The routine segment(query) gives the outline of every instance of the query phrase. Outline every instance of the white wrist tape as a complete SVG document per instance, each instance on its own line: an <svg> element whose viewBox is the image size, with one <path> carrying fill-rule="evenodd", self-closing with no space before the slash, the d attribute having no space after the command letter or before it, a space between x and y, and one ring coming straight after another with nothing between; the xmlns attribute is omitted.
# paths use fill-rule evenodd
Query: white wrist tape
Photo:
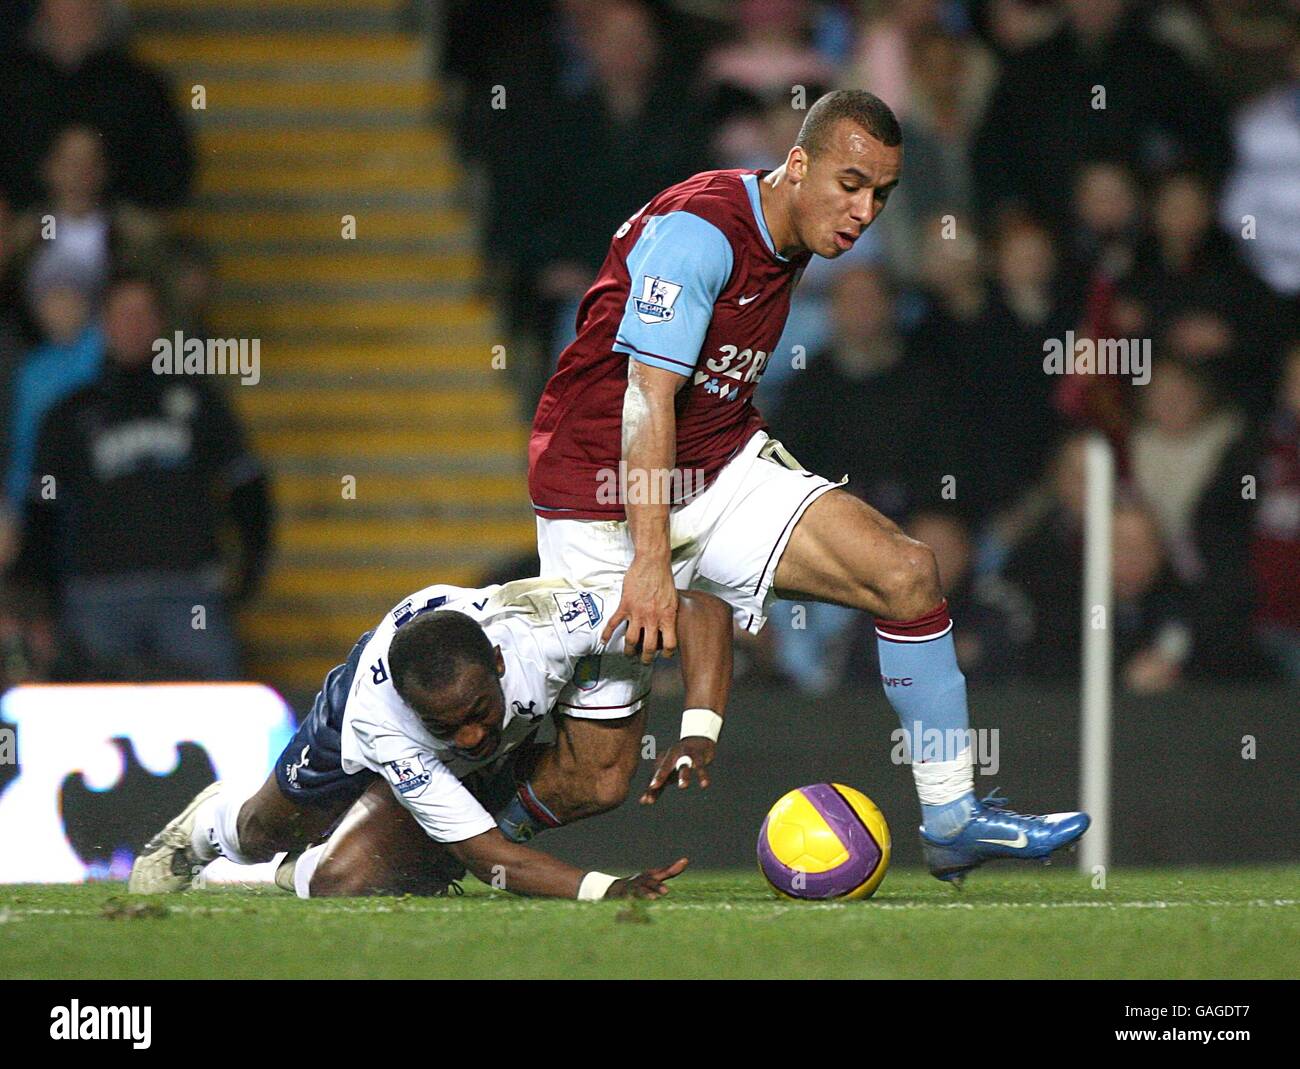
<svg viewBox="0 0 1300 1069"><path fill-rule="evenodd" d="M618 877L613 876L596 871L592 871L585 874L580 884L577 894L577 900L584 901L595 901L603 899L611 885L617 881Z"/></svg>
<svg viewBox="0 0 1300 1069"><path fill-rule="evenodd" d="M713 742L718 740L723 723L723 718L711 710L700 708L692 708L684 711L681 726L681 738L697 736L709 738Z"/></svg>

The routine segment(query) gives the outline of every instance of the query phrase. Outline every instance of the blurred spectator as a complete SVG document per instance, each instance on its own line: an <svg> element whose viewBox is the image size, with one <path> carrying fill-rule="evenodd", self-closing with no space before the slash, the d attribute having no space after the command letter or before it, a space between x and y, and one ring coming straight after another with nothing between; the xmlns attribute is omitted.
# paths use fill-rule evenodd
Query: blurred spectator
<svg viewBox="0 0 1300 1069"><path fill-rule="evenodd" d="M1004 68L975 144L972 166L981 208L990 213L1010 200L1030 209L1039 219L1067 221L1077 160L1102 158L1126 161L1135 171L1144 172L1181 163L1194 163L1213 175L1221 174L1231 160L1223 110L1206 79L1173 49L1157 41L1147 26L1145 6L1124 0L1064 0L1065 25L1052 39L1018 53Z"/></svg>
<svg viewBox="0 0 1300 1069"><path fill-rule="evenodd" d="M980 243L967 219L957 217L932 220L926 228L921 261L923 267L920 315L909 341L922 367L930 367L944 388L921 402L931 407L925 418L932 439L931 470L955 477L955 504L973 521L986 506L979 493L988 463L1001 462L978 447L984 415L975 396L981 360L986 354L990 293L982 272Z"/></svg>
<svg viewBox="0 0 1300 1069"><path fill-rule="evenodd" d="M166 84L156 71L136 61L121 43L113 40L107 4L102 0L43 0L24 46L0 64L0 113L11 118L0 130L0 186L17 206L29 206L40 196L40 166L58 132L73 124L86 124L102 133L109 172L110 196L152 207L175 206L187 198L194 168L189 132Z"/></svg>
<svg viewBox="0 0 1300 1069"><path fill-rule="evenodd" d="M85 294L73 286L52 286L44 291L36 308L37 319L43 341L26 356L14 378L8 428L9 456L5 469L4 496L13 512L20 513L29 488L39 429L47 412L62 400L99 377L103 363L104 337L90 317L90 302Z"/></svg>
<svg viewBox="0 0 1300 1069"><path fill-rule="evenodd" d="M1241 110L1234 123L1236 162L1226 184L1219 215L1225 230L1239 241L1242 254L1277 295L1294 299L1300 298L1300 43L1292 49L1289 79L1262 98Z"/></svg>
<svg viewBox="0 0 1300 1069"><path fill-rule="evenodd" d="M1171 548L1175 569L1184 580L1197 583L1206 576L1212 562L1237 557L1227 549L1234 541L1244 548L1249 510L1246 504L1224 510L1221 498L1242 503L1240 476L1255 469L1242 459L1241 450L1250 447L1245 437L1246 422L1238 409L1223 403L1207 370L1167 358L1155 362L1150 383L1140 390L1143 411L1131 441L1132 481L1155 515L1163 537Z"/></svg>
<svg viewBox="0 0 1300 1069"><path fill-rule="evenodd" d="M1171 328L1171 344L1190 359L1233 358L1233 338L1250 338L1251 352L1240 355L1237 366L1224 366L1225 379L1253 414L1264 412L1276 378L1277 349L1282 340L1276 334L1278 318L1273 298L1245 265L1228 236L1215 226L1212 193L1204 179L1191 171L1168 174L1158 183L1152 198L1150 234L1138 245L1133 269L1120 284L1121 300L1130 302L1126 317L1117 315L1123 334L1150 337L1185 312L1193 314L1182 328ZM1209 350L1194 353L1197 343L1188 334L1199 321L1213 319L1222 335Z"/></svg>
<svg viewBox="0 0 1300 1069"><path fill-rule="evenodd" d="M905 148L905 175L879 224L890 264L903 279L914 280L919 274L918 256L925 220L945 214L969 218L973 205L969 159L974 130L982 113L993 74L989 57L973 39L928 30L913 37L908 57L910 108L900 120Z"/></svg>
<svg viewBox="0 0 1300 1069"><path fill-rule="evenodd" d="M866 87L890 106L901 122L910 118L913 109L914 65L920 40L941 30L944 5L938 0L893 0L889 2L864 4L865 14L854 56L842 84L848 87Z"/></svg>
<svg viewBox="0 0 1300 1069"><path fill-rule="evenodd" d="M591 85L575 95L558 98L544 115L533 115L530 151L514 151L510 192L527 221L510 239L519 280L513 291L515 326L542 339L547 360L525 389L537 394L557 352L574 336L577 305L604 260L612 236L618 226L660 190L704 168L707 128L685 98L651 11L639 0L611 0L593 7L591 20L582 25L579 45L591 68Z"/></svg>
<svg viewBox="0 0 1300 1069"><path fill-rule="evenodd" d="M1295 343L1289 351L1276 410L1268 430L1258 488L1259 499L1251 548L1252 567L1258 602L1254 621L1258 636L1288 680L1300 687L1300 343Z"/></svg>
<svg viewBox="0 0 1300 1069"><path fill-rule="evenodd" d="M1166 319L1164 333L1156 339L1158 347L1172 358L1200 367L1213 378L1216 388L1256 423L1266 415L1279 373L1274 341L1275 326L1238 329L1229 314L1190 306Z"/></svg>
<svg viewBox="0 0 1300 1069"><path fill-rule="evenodd" d="M1142 201L1139 188L1131 170L1123 162L1099 159L1086 161L1079 166L1073 188L1071 208L1073 226L1064 244L1070 281L1083 302L1086 327L1108 337L1113 327L1110 317L1116 282L1132 270L1141 233Z"/></svg>
<svg viewBox="0 0 1300 1069"><path fill-rule="evenodd" d="M1003 571L1004 580L1021 589L1032 607L1032 640L1025 643L1017 667L1031 679L1076 679L1080 671L1083 622L1082 570L1083 566L1084 434L1067 438L1054 459L1048 493L1037 508L1037 518L1023 527ZM1166 689L1179 679L1193 652L1194 642L1185 590L1169 567L1157 525L1149 509L1122 499L1116 506L1113 521L1112 563L1114 588L1113 630L1116 671L1126 688L1147 693Z"/></svg>
<svg viewBox="0 0 1300 1069"><path fill-rule="evenodd" d="M704 61L701 74L705 81L742 88L763 100L777 93L789 100L792 86L827 85L834 81L837 71L829 58L819 53L814 45L812 5L806 0L741 0L735 5L734 18L737 39L714 50Z"/></svg>
<svg viewBox="0 0 1300 1069"><path fill-rule="evenodd" d="M1197 630L1216 639L1198 650L1198 669L1219 668L1226 674L1255 669L1244 622L1250 619L1252 603L1248 558L1254 500L1243 491L1243 476L1257 472L1258 445L1241 412L1224 401L1208 368L1167 358L1156 361L1150 383L1141 389L1142 417L1131 438L1131 460L1133 485L1151 509L1169 553L1173 573L1189 588Z"/></svg>
<svg viewBox="0 0 1300 1069"><path fill-rule="evenodd" d="M979 415L980 456L984 462L974 491L986 512L1005 508L1042 477L1054 442L1063 430L1063 422L1050 402L1057 381L1043 372L1046 339L1062 337L1075 321L1076 311L1063 295L1051 233L1043 226L1030 218L1007 218L996 235L992 260L995 274L988 307L983 317L982 345L971 354L970 399Z"/></svg>
<svg viewBox="0 0 1300 1069"><path fill-rule="evenodd" d="M1289 63L1294 62L1295 50L1300 44L1300 25L1293 0L1203 0L1202 4L1212 38L1210 54L1217 80L1237 100L1244 101L1256 96L1286 77Z"/></svg>
<svg viewBox="0 0 1300 1069"><path fill-rule="evenodd" d="M152 343L165 329L157 287L144 276L123 276L110 286L104 305L103 327L109 360L98 380L58 404L43 422L26 509L23 549L14 571L20 580L45 590L56 604L62 628L88 658L91 673L112 678L192 677L229 680L238 674L238 657L228 608L255 590L266 563L272 517L265 475L246 444L242 429L218 393L207 383L152 372ZM219 540L226 519L234 522L241 551L230 581L222 585Z"/></svg>
<svg viewBox="0 0 1300 1069"><path fill-rule="evenodd" d="M1055 5L1037 0L969 0L968 5L973 26L976 32L1001 60L1012 63L1018 54L1046 41L1059 31L1061 20L1059 10Z"/></svg>
<svg viewBox="0 0 1300 1069"><path fill-rule="evenodd" d="M157 262L161 254L162 227L151 214L129 205L105 203L106 168L101 139L87 126L71 126L58 133L42 166L42 179L47 198L39 207L24 213L14 221L9 271L28 311L34 313L46 290L53 286L75 289L97 304L103 284L115 263L126 261L143 268Z"/></svg>
<svg viewBox="0 0 1300 1069"><path fill-rule="evenodd" d="M1054 453L1044 484L1034 490L1012 515L1001 519L995 529L1000 542L998 574L1024 592L1033 610L1033 638L1020 665L1023 671L1034 676L1071 676L1078 672L1077 648L1082 596L1083 524L1086 434L1076 432L1062 441Z"/></svg>
<svg viewBox="0 0 1300 1069"><path fill-rule="evenodd" d="M1141 230L1141 195L1130 168L1117 161L1093 160L1080 166L1074 188L1073 212L1075 225L1064 245L1064 283L1069 301L1080 309L1076 335L1096 341L1126 336L1135 325L1121 314L1129 308L1119 298L1119 282L1132 271ZM1126 383L1109 374L1066 375L1058 380L1052 399L1058 411L1075 423L1104 431L1117 447L1121 447L1130 425Z"/></svg>
<svg viewBox="0 0 1300 1069"><path fill-rule="evenodd" d="M818 52L813 39L814 9L806 0L745 0L734 7L735 40L715 48L701 64L699 90L710 102L716 127L711 147L719 166L751 166L747 161L764 155L769 142L765 113L783 106L802 117L804 110L836 80L836 69L828 57ZM794 141L790 137L775 159L751 165L773 167L784 159L786 150Z"/></svg>
<svg viewBox="0 0 1300 1069"><path fill-rule="evenodd" d="M900 520L920 504L940 500L940 472L930 470L935 456L930 431L937 385L929 366L912 352L899 331L891 283L882 269L857 268L838 277L832 288L832 338L827 348L811 357L806 369L794 372L786 391L785 401L773 419L774 431L806 469L834 479L847 474L850 490L893 519Z"/></svg>
<svg viewBox="0 0 1300 1069"><path fill-rule="evenodd" d="M1125 688L1136 693L1159 693L1178 683L1195 650L1184 591L1169 569L1164 548L1155 519L1148 510L1133 503L1119 503L1112 519L1112 560L1115 661Z"/></svg>

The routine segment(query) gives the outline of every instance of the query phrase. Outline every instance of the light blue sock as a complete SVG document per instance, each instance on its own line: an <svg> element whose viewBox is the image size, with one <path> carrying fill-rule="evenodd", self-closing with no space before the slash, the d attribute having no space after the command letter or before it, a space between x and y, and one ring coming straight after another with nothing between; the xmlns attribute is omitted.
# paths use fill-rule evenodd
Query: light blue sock
<svg viewBox="0 0 1300 1069"><path fill-rule="evenodd" d="M936 609L918 620L903 622L877 620L878 654L884 692L900 721L914 766L918 763L955 761L967 744L969 723L965 680L957 662L946 600ZM978 807L972 786L964 793L941 804L922 804L923 824L927 834L946 839L957 833Z"/></svg>

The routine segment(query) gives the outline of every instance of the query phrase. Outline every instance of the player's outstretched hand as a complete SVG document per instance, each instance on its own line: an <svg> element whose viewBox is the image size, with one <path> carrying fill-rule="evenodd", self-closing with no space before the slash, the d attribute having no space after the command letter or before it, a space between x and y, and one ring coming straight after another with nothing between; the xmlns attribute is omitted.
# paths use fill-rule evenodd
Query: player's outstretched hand
<svg viewBox="0 0 1300 1069"><path fill-rule="evenodd" d="M624 640L624 651L629 658L639 655L644 664L651 664L659 651L671 658L677 647L676 622L678 597L670 567L643 563L640 558L635 558L625 574L619 605L607 624L601 638L606 644L619 625L627 621L628 627Z"/></svg>
<svg viewBox="0 0 1300 1069"><path fill-rule="evenodd" d="M680 858L670 866L645 871L634 876L616 880L609 888L606 894L606 898L626 898L657 899L670 893L665 882L677 876L688 866L688 858Z"/></svg>
<svg viewBox="0 0 1300 1069"><path fill-rule="evenodd" d="M701 789L706 789L711 782L706 768L714 758L716 746L713 740L703 736L692 736L680 740L661 758L647 788L639 800L641 804L653 804L675 775L679 789L686 789L693 776Z"/></svg>

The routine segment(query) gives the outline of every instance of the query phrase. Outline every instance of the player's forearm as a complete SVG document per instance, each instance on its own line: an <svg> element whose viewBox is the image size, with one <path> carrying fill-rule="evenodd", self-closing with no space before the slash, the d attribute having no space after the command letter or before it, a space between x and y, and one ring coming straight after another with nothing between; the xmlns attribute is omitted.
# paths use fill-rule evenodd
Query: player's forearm
<svg viewBox="0 0 1300 1069"><path fill-rule="evenodd" d="M642 559L662 559L666 565L670 557L669 518L671 495L665 492L672 484L671 475L675 462L676 417L672 394L651 388L634 360L630 366L623 411L622 438L622 469L620 477L624 506L636 556Z"/></svg>
<svg viewBox="0 0 1300 1069"><path fill-rule="evenodd" d="M539 851L509 841L499 831L495 830L449 846L451 850L475 877L493 887L519 895L576 898L585 872Z"/></svg>
<svg viewBox="0 0 1300 1069"><path fill-rule="evenodd" d="M719 598L696 591L680 591L679 596L677 626L685 692L683 705L690 709L709 709L722 717L727 702L732 674L733 638L732 610Z"/></svg>

